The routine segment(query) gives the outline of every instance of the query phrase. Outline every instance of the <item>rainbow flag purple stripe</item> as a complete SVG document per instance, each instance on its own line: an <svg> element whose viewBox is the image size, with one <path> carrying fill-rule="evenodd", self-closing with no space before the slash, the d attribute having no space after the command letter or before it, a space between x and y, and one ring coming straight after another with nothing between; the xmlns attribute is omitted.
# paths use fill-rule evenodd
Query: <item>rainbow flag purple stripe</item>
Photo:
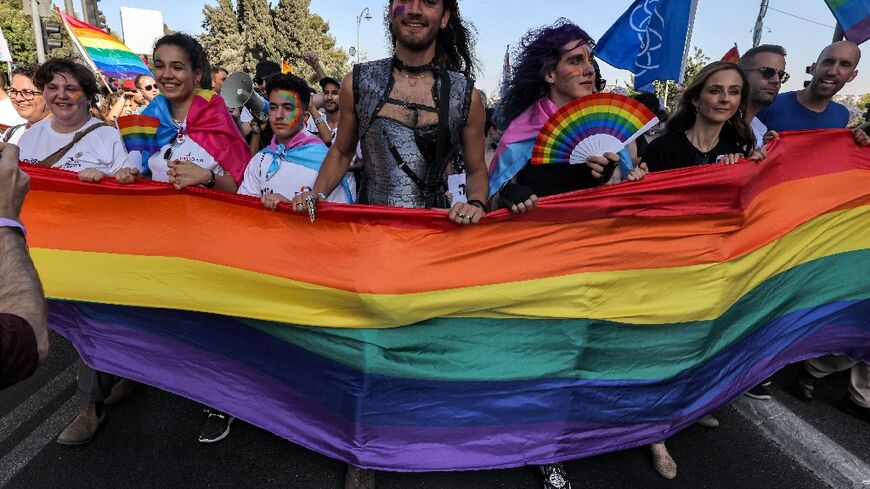
<svg viewBox="0 0 870 489"><path fill-rule="evenodd" d="M870 1L866 0L825 0L837 21L844 31L845 38L858 44L860 44L870 38Z"/></svg>

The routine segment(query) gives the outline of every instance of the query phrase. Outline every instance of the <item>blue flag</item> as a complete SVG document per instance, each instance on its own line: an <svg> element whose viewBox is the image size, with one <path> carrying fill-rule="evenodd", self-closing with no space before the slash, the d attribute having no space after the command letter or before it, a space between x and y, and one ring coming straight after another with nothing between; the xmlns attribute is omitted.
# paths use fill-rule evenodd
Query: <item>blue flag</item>
<svg viewBox="0 0 870 489"><path fill-rule="evenodd" d="M697 0L635 0L629 8L600 39L596 48L596 56L614 67L628 70L635 74L635 87L641 87L649 84L656 80L681 80L684 60L687 48Z"/></svg>

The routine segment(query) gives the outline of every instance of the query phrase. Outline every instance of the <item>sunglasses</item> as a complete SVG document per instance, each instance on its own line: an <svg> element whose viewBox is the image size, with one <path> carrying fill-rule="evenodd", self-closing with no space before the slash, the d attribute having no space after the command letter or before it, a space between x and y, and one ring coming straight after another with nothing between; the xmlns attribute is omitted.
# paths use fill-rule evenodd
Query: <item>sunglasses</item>
<svg viewBox="0 0 870 489"><path fill-rule="evenodd" d="M779 78L782 83L786 83L790 77L790 75L786 71L782 70L777 70L773 68L769 67L764 67L747 71L757 71L761 73L762 77L766 80L771 79L774 75L778 75Z"/></svg>
<svg viewBox="0 0 870 489"><path fill-rule="evenodd" d="M155 83L154 85L149 84L141 87L142 90L149 91L158 89L158 87Z"/></svg>

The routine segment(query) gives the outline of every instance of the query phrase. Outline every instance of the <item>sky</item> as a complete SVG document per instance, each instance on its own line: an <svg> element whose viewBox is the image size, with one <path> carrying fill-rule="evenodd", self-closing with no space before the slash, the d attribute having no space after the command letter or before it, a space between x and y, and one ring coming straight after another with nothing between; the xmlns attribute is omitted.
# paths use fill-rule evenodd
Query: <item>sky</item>
<svg viewBox="0 0 870 489"><path fill-rule="evenodd" d="M477 76L477 86L490 94L497 93L506 45L515 45L528 29L552 23L560 16L570 19L586 30L593 38L598 39L631 4L631 0L460 0L460 10L463 18L474 25L478 32L476 52L482 66ZM799 90L809 78L804 69L815 60L822 48L831 42L835 21L824 0L770 0L761 43L781 44L787 51L787 71L793 76L782 91ZM719 60L736 42L741 53L751 47L753 27L759 10L760 0L699 0L691 45L699 47L713 60ZM368 7L373 17L370 21L361 16L359 28L359 49L371 59L386 57L389 53L383 22L386 0L311 0L311 10L328 21L339 46L345 50L357 44L357 17ZM121 30L119 10L121 6L162 10L165 24L174 30L195 34L202 33L202 5L217 1L177 0L101 0L99 4L112 30ZM841 95L870 93L870 67L862 74L860 64L858 77L843 89ZM622 85L629 80L629 73L602 64L602 73L609 83Z"/></svg>

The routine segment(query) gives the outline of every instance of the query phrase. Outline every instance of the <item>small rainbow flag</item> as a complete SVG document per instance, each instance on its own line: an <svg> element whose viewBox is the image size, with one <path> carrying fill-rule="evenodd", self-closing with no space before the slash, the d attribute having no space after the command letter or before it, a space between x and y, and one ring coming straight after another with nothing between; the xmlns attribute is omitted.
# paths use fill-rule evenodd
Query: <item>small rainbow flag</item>
<svg viewBox="0 0 870 489"><path fill-rule="evenodd" d="M73 42L79 46L86 58L90 59L95 67L106 78L131 79L141 74L152 76L152 72L148 69L139 56L134 53L118 39L94 26L90 25L64 13L57 8L58 13L65 24Z"/></svg>
<svg viewBox="0 0 870 489"><path fill-rule="evenodd" d="M125 187L111 180L89 185L70 172L27 165L32 184L23 212L31 253L49 298L50 326L71 341L88 365L200 401L330 457L368 468L403 471L464 470L508 467L576 459L661 441L735 398L790 362L835 353L870 362L870 149L857 147L849 130L785 132L770 147L766 161L696 167L651 174L643 180L542 198L534 211L515 216L502 208L472 227L455 226L439 211L323 203L315 224L285 205L270 213L254 198L193 187L180 192L167 185L144 180Z"/></svg>
<svg viewBox="0 0 870 489"><path fill-rule="evenodd" d="M160 146L156 138L160 122L159 118L143 115L130 115L117 118L117 124L126 147L128 151L153 152L159 151Z"/></svg>
<svg viewBox="0 0 870 489"><path fill-rule="evenodd" d="M870 38L870 5L867 0L825 0L837 21L843 30L845 38L858 44L860 44Z"/></svg>

